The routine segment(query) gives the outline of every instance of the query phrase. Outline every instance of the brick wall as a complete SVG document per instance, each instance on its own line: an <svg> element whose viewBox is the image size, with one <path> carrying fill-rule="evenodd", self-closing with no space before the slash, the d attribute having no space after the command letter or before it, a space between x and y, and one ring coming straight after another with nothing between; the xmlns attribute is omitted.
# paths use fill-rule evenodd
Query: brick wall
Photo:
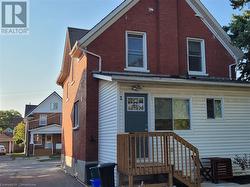
<svg viewBox="0 0 250 187"><path fill-rule="evenodd" d="M47 125L56 124L61 125L61 113L45 113L43 114L47 114ZM34 118L30 120L29 121L29 129L33 129L36 128L41 127L43 126L39 126L39 123L40 113L36 113L32 116L34 116Z"/></svg>
<svg viewBox="0 0 250 187"><path fill-rule="evenodd" d="M102 71L114 71L123 72L126 65L125 48L125 31L139 31L147 33L147 50L148 68L152 74L187 75L187 46L186 37L192 37L205 39L207 72L210 76L221 77L228 77L228 65L234 63L233 59L226 50L199 18L196 17L194 12L184 0L142 0L111 26L88 46L88 50L96 53L102 56ZM74 63L74 84L71 86L71 79L72 71L63 86L64 91L63 96L63 124L64 144L63 148L65 156L72 156L77 159L88 161L93 161L97 160L98 150L98 81L92 77L92 70L98 70L98 59L87 54L87 60L85 57L78 62ZM80 100L80 128L77 130L72 130L72 115L74 102ZM155 12L149 12L147 8L153 8Z"/></svg>
<svg viewBox="0 0 250 187"><path fill-rule="evenodd" d="M70 75L64 83L63 88L63 112L62 121L63 127L62 125L63 133L63 152L65 156L73 157L80 160L86 160L86 57L83 57L79 62L73 63L74 67L74 76L73 81L74 81L73 85L71 76L73 71L70 71ZM79 101L79 129L73 130L73 109L75 101Z"/></svg>

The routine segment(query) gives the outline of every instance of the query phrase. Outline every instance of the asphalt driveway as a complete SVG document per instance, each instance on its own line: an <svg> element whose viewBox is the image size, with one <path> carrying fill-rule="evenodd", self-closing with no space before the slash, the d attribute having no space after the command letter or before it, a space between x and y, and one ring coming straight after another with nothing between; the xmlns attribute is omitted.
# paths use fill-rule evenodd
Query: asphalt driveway
<svg viewBox="0 0 250 187"><path fill-rule="evenodd" d="M60 168L60 161L51 161L41 162L34 159L25 159L21 158L14 160L12 160L7 157L0 157L0 187L20 187L18 186L27 187L79 187L83 187L83 185L79 183L76 179L71 176L64 173Z"/></svg>

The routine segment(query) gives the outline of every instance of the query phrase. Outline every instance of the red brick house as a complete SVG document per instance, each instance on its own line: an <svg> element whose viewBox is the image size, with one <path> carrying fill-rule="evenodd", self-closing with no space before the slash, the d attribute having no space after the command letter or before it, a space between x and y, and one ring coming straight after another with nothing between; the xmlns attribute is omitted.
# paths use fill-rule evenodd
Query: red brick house
<svg viewBox="0 0 250 187"><path fill-rule="evenodd" d="M190 0L126 0L93 28L89 31L71 28L67 31L63 62L57 84L63 86L63 161L63 165L66 170L81 180L85 181L85 164L93 162L114 162L118 164L117 169L118 174L127 175L131 187L134 176L149 174L169 173L169 184L173 176L189 186L198 186L199 173L198 164L194 157L203 157L216 156L233 158L237 154L250 154L248 136L245 130L249 130L250 110L249 84L235 80L235 65L242 56L241 51L232 45L229 38L218 23L200 1ZM234 175L239 174L238 166L234 166ZM156 166L161 168L156 171L148 166ZM122 175L116 175L117 183Z"/></svg>
<svg viewBox="0 0 250 187"><path fill-rule="evenodd" d="M61 121L62 99L60 95L54 92L37 105L29 105L31 104L25 106L25 119L24 117L26 136L25 134L26 139L25 144L25 151L26 155L31 156L48 156L56 154L61 154Z"/></svg>

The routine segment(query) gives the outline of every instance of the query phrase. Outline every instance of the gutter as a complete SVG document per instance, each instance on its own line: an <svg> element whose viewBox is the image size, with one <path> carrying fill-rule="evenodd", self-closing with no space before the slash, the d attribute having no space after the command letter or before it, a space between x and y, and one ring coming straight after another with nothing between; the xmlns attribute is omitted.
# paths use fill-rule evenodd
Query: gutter
<svg viewBox="0 0 250 187"><path fill-rule="evenodd" d="M107 81L114 81L133 82L138 83L139 81L141 82L148 83L152 83L171 84L184 84L189 85L187 84L197 85L216 86L235 87L241 87L250 88L250 84L246 83L247 84L242 83L226 82L220 82L201 80L191 80L171 78L153 77L132 76L112 75L104 75L96 73L94 73L93 76L95 78Z"/></svg>
<svg viewBox="0 0 250 187"><path fill-rule="evenodd" d="M98 72L101 72L102 70L102 57L99 55L93 52L89 51L85 48L82 48L81 45L80 46L78 40L73 47L70 53L69 53L72 58L75 58L73 57L80 59L82 54L83 52L86 55L87 54L91 55L97 58L98 58ZM79 50L82 52L82 53L78 54Z"/></svg>

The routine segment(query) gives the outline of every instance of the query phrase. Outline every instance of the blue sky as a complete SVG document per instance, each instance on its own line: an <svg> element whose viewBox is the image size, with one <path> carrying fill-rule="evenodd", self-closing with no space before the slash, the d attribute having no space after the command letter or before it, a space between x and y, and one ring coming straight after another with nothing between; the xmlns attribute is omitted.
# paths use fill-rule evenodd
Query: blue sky
<svg viewBox="0 0 250 187"><path fill-rule="evenodd" d="M122 2L122 0L30 0L30 34L26 36L6 36L0 35L0 110L14 109L23 114L25 104L37 104L54 91L62 94L61 88L55 84L61 66L66 29L69 26L90 29L107 14ZM232 13L235 13L230 6L229 0L201 0L204 4L215 17L221 25L227 25L231 18Z"/></svg>

